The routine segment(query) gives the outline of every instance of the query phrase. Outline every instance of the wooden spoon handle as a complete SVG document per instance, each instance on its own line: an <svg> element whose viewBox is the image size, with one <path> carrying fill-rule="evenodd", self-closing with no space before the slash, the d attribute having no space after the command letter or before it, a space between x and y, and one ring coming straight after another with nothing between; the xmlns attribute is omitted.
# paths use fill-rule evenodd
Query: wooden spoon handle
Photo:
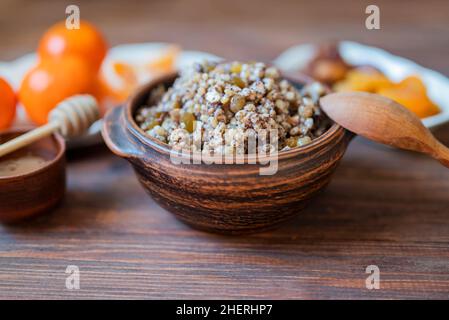
<svg viewBox="0 0 449 320"><path fill-rule="evenodd" d="M36 141L51 134L59 129L59 123L53 122L46 125L40 127L24 134L5 143L0 145L0 157L15 151Z"/></svg>
<svg viewBox="0 0 449 320"><path fill-rule="evenodd" d="M434 149L435 150L432 156L440 162L440 163L449 168L449 148L448 148L441 143L439 142L438 141Z"/></svg>

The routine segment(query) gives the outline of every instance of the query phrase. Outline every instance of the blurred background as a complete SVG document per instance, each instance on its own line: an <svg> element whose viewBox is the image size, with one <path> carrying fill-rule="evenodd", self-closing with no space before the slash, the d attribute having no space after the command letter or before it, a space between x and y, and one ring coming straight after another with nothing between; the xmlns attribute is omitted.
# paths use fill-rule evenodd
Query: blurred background
<svg viewBox="0 0 449 320"><path fill-rule="evenodd" d="M123 43L155 41L178 42L183 48L207 51L231 59L249 59L269 61L290 46L303 42L348 39L382 47L396 54L404 56L449 75L449 0L365 1L330 1L316 0L312 1L288 0L269 1L265 0L158 0L148 1L136 0L120 1L116 0L78 1L34 0L0 0L0 60L10 60L35 50L40 37L50 25L65 18L65 7L70 4L77 4L81 10L81 18L92 21L103 31L112 46ZM379 5L381 13L381 30L366 30L365 25L365 8L370 4Z"/></svg>
<svg viewBox="0 0 449 320"><path fill-rule="evenodd" d="M379 146L357 137L352 143L326 192L303 213L279 230L249 237L225 238L197 232L182 224L146 196L125 160L113 157L106 147L77 149L69 153L67 197L62 206L51 214L21 227L0 227L0 298L166 298L302 298L447 298L449 289L448 256L449 239L448 198L449 182L447 169L426 157ZM12 60L36 50L40 38L50 26L66 18L65 8L73 3L80 7L81 19L90 21L102 31L112 46L128 43L161 41L175 43L186 49L205 51L230 59L271 61L289 47L306 42L325 42L331 40L351 40L380 47L449 76L449 0L364 0L360 1L286 0L95 0L0 0L0 61ZM65 290L65 271L68 263L82 266L82 291ZM381 264L382 290L365 290L365 266ZM379 6L381 30L365 29L366 7L372 4ZM449 146L449 130L447 126L439 129L437 137ZM84 80L58 68L56 73L62 78ZM37 111L43 106L30 95ZM49 88L50 98L57 90Z"/></svg>

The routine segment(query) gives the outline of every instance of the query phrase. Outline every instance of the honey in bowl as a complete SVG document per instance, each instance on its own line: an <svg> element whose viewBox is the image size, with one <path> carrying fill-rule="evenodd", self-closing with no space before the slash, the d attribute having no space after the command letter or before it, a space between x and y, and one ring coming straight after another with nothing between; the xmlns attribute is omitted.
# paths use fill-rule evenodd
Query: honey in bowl
<svg viewBox="0 0 449 320"><path fill-rule="evenodd" d="M47 162L44 158L32 152L28 152L24 154L17 154L12 156L5 159L0 159L0 177L7 177L27 174L37 170L45 166Z"/></svg>
<svg viewBox="0 0 449 320"><path fill-rule="evenodd" d="M0 223L13 223L21 221L27 218L48 212L58 204L65 194L65 143L63 138L58 133L45 137L10 154L0 157ZM28 131L25 129L14 129L8 132L0 132L0 145Z"/></svg>

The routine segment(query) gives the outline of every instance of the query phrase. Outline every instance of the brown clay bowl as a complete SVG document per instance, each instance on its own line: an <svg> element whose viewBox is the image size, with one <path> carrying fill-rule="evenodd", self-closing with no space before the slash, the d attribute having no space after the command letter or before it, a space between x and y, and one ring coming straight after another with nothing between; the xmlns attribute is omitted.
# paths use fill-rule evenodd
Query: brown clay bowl
<svg viewBox="0 0 449 320"><path fill-rule="evenodd" d="M260 164L173 164L170 158L170 146L146 135L136 124L133 117L137 108L143 104L152 89L162 83L168 87L172 84L177 75L171 74L155 80L138 90L126 105L112 110L106 115L102 134L108 147L116 154L126 159L131 163L140 182L153 199L181 220L196 228L212 232L238 234L256 232L271 228L297 215L310 199L321 191L329 182L353 135L335 123L326 133L306 146L279 153L277 174L271 175L259 175ZM295 85L304 85L296 81Z"/></svg>
<svg viewBox="0 0 449 320"><path fill-rule="evenodd" d="M32 172L19 175L9 176L0 176L0 222L7 223L12 223L46 212L58 204L63 197L65 192L65 183L66 179L65 168L65 143L63 138L56 134L40 140L9 155L1 158L2 160L26 154L30 152L46 160L46 163ZM26 132L26 130L15 130L6 132L0 133L0 144Z"/></svg>

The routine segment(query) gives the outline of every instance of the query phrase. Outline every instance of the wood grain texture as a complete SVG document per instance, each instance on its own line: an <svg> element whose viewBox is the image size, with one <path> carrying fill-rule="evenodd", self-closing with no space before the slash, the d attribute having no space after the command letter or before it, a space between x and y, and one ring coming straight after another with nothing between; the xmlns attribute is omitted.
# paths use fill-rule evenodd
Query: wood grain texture
<svg viewBox="0 0 449 320"><path fill-rule="evenodd" d="M352 299L449 298L449 172L434 161L418 154L393 150L356 138L351 144L326 191L296 218L275 231L243 237L225 237L196 231L183 224L149 198L139 184L130 165L124 160L114 156L103 146L69 154L67 198L56 211L24 225L12 227L0 226L0 298L68 299L89 298L291 298ZM83 17L94 21L105 31L112 44L127 42L164 40L178 42L186 47L208 51L231 58L270 60L290 45L313 40L350 39L380 46L449 75L448 6L447 1L375 1L381 7L382 31L363 30L364 8L372 2L342 1L337 4L321 1L284 1L273 9L273 2L229 1L189 2L179 1L131 2L126 6L115 1L79 1ZM1 1L0 6L0 58L9 59L34 49L40 33L63 14L66 3L53 1ZM81 273L81 291L65 290L65 269L70 263L79 266ZM381 272L381 290L367 290L365 268L372 264L378 265ZM442 142L449 145L449 127L435 133ZM9 10L20 14L3 14Z"/></svg>

